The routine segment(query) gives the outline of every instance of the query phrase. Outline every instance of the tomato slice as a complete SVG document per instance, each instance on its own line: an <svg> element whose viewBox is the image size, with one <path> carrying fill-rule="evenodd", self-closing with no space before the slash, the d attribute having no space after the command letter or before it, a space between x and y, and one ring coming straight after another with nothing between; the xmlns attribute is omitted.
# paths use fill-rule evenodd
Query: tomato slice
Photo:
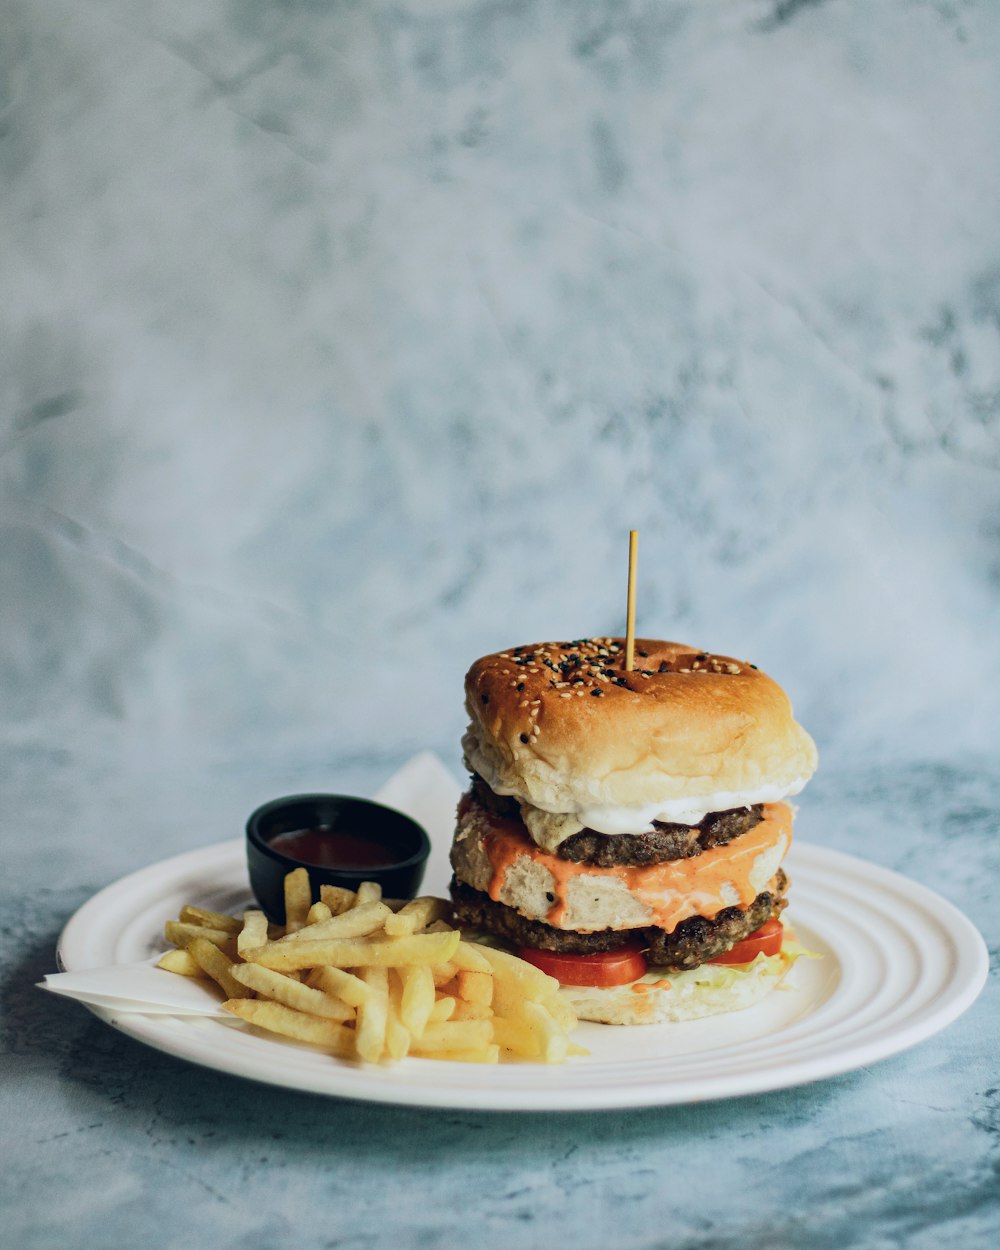
<svg viewBox="0 0 1000 1250"><path fill-rule="evenodd" d="M523 947L518 950L518 956L566 985L599 987L626 984L636 980L646 973L648 966L642 947L637 943L630 943L615 950L590 954L578 954Z"/></svg>
<svg viewBox="0 0 1000 1250"><path fill-rule="evenodd" d="M714 964L735 964L752 962L760 954L771 956L780 953L783 937L783 926L777 918L771 918L763 925L744 939L738 942L729 950L707 961Z"/></svg>

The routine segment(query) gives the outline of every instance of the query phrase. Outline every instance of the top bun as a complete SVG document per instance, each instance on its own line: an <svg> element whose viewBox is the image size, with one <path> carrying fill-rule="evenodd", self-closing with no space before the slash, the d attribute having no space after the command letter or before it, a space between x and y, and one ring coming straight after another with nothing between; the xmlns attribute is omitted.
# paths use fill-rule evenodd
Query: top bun
<svg viewBox="0 0 1000 1250"><path fill-rule="evenodd" d="M660 818L695 824L704 812L777 799L800 790L817 766L813 740L795 721L789 699L779 685L751 664L674 642L636 638L633 671L624 670L625 640L604 637L517 647L478 659L466 675L466 695L471 724L464 744L468 763L496 793L513 795L544 812L574 814L582 825L601 828L601 812L643 808L646 820Z"/></svg>

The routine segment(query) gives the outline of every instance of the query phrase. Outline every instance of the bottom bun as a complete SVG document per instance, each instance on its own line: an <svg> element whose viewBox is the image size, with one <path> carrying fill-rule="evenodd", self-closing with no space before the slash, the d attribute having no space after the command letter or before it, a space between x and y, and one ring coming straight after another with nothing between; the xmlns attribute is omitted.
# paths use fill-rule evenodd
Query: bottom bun
<svg viewBox="0 0 1000 1250"><path fill-rule="evenodd" d="M652 971L638 981L615 987L585 987L562 985L559 995L569 1001L580 1020L619 1025L651 1024L689 1020L743 1009L754 1005L779 986L799 954L784 950L775 956L759 955L753 963L746 965L704 965L688 971Z"/></svg>

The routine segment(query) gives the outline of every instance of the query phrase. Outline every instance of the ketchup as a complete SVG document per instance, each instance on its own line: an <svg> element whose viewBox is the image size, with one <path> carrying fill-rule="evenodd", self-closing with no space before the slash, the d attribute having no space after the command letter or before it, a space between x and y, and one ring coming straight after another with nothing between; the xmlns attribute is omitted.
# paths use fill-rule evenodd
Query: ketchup
<svg viewBox="0 0 1000 1250"><path fill-rule="evenodd" d="M282 832L269 839L269 845L279 852L304 864L327 868L374 868L388 866L398 861L398 856L387 846L366 836L326 826L319 826Z"/></svg>

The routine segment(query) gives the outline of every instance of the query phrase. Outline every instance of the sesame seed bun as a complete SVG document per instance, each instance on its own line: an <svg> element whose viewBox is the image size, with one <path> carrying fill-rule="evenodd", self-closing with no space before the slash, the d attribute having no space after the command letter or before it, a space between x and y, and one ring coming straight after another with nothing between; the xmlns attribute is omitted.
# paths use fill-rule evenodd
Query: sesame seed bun
<svg viewBox="0 0 1000 1250"><path fill-rule="evenodd" d="M674 642L636 639L634 670L625 672L623 638L599 638L517 647L476 660L466 677L466 699L471 723L464 744L468 764L498 794L511 795L543 813L572 813L578 826L600 827L601 812L641 811L647 821L659 816L685 821L684 812L720 810L751 802L772 801L800 790L817 766L813 740L795 721L789 699L779 685L753 665Z"/></svg>

